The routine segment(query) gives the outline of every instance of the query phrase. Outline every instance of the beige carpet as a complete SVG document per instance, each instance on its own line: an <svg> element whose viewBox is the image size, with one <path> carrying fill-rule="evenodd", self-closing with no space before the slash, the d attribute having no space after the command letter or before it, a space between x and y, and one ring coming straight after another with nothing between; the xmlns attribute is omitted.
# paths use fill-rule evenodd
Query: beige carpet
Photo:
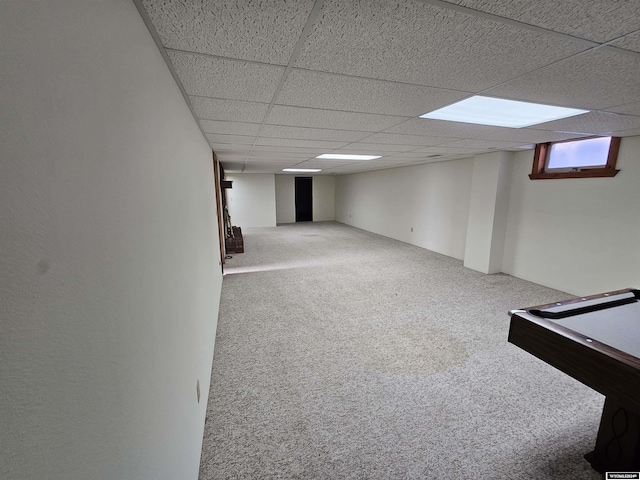
<svg viewBox="0 0 640 480"><path fill-rule="evenodd" d="M200 480L235 478L384 479L600 479L582 456L593 448L604 397L507 342L510 309L570 298L566 294L502 274L486 275L464 268L461 261L334 222L294 224L262 229L244 229L245 254L235 254L226 265L201 463Z"/></svg>

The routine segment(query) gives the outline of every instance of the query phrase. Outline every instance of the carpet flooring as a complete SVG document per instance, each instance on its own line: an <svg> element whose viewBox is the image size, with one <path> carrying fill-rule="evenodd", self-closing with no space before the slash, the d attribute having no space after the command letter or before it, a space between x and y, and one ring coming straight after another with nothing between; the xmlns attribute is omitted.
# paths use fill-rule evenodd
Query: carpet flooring
<svg viewBox="0 0 640 480"><path fill-rule="evenodd" d="M568 299L570 295L503 274L485 275L463 267L459 260L334 222L288 224L272 228L243 229L245 252L226 261L200 470L200 480L280 478L319 479L601 479L583 457L594 445L604 397L507 342L510 309Z"/></svg>

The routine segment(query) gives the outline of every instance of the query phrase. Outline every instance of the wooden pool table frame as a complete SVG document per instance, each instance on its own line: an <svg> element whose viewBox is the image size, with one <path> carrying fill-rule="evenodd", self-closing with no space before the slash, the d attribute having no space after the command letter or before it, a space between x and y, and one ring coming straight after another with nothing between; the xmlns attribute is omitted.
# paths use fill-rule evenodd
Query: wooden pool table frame
<svg viewBox="0 0 640 480"><path fill-rule="evenodd" d="M537 357L604 395L606 399L594 451L585 456L597 471L607 471L640 470L640 359L559 324L551 320L532 315L529 311L574 304L578 307L581 302L633 292L633 289L624 289L611 292L533 307L527 309L510 311L511 319L508 341ZM637 322L640 329L640 317Z"/></svg>

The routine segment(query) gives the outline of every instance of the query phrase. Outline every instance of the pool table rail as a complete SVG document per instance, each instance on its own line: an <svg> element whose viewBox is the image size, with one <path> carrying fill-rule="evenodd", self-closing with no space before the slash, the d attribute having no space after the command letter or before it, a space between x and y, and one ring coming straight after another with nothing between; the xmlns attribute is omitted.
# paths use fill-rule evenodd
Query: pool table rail
<svg viewBox="0 0 640 480"><path fill-rule="evenodd" d="M554 320L532 314L532 311L550 309L551 313L566 312L565 306L575 304L578 312L586 310L583 306L596 305L598 322L605 322L616 315L616 309L626 309L630 303L640 302L639 290L626 289L534 307L524 310L513 310L509 312L511 318L508 341L602 394L606 397L594 450L584 456L597 471L638 471L640 467L640 358L587 336ZM618 296L610 302L612 306L610 315L599 315L606 310L596 300ZM632 317L617 317L631 319L625 326L636 326L635 304ZM620 297L632 298L631 302L620 301ZM577 314L578 323L570 323L575 327L581 320ZM640 314L636 322L640 330Z"/></svg>

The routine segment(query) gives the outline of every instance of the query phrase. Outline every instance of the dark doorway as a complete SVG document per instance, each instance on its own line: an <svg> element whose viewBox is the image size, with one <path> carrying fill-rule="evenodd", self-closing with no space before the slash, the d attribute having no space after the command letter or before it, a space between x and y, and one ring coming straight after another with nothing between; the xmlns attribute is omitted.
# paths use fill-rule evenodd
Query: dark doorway
<svg viewBox="0 0 640 480"><path fill-rule="evenodd" d="M295 208L296 222L313 221L312 204L312 177L295 177Z"/></svg>

